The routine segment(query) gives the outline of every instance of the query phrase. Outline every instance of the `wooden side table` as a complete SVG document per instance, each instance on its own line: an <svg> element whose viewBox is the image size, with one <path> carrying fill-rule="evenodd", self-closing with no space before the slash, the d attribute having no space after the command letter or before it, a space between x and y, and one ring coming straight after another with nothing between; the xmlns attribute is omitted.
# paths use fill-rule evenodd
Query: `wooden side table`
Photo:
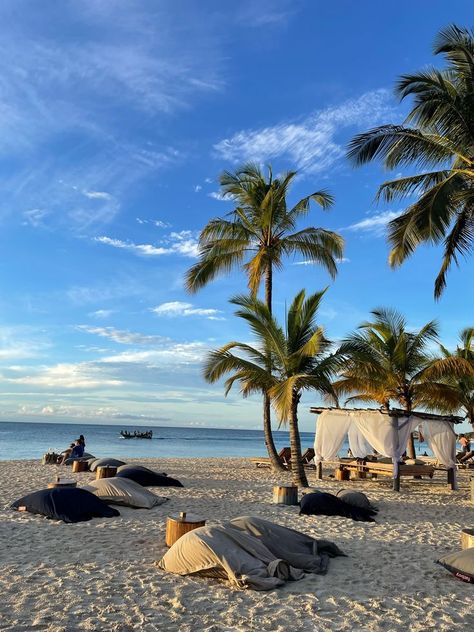
<svg viewBox="0 0 474 632"><path fill-rule="evenodd" d="M117 467L115 466L98 466L96 472L96 480L100 479L107 478L115 477L117 472Z"/></svg>
<svg viewBox="0 0 474 632"><path fill-rule="evenodd" d="M77 483L75 480L69 479L59 479L61 480L54 481L50 483L48 483L48 488L73 488L77 487Z"/></svg>
<svg viewBox="0 0 474 632"><path fill-rule="evenodd" d="M88 462L86 461L74 461L72 464L72 472L75 473L84 472L88 470Z"/></svg>
<svg viewBox="0 0 474 632"><path fill-rule="evenodd" d="M278 485L273 487L273 503L277 504L292 505L298 505L298 487L293 485Z"/></svg>
<svg viewBox="0 0 474 632"><path fill-rule="evenodd" d="M166 529L166 545L170 547L182 536L186 533L200 527L205 526L205 519L191 513L181 512L178 514L173 514L167 518Z"/></svg>

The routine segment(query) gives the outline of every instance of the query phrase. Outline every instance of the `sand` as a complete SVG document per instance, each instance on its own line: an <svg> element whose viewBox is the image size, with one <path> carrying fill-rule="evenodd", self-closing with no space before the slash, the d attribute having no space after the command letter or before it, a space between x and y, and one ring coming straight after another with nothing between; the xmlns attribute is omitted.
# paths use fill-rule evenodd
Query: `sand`
<svg viewBox="0 0 474 632"><path fill-rule="evenodd" d="M45 487L55 476L56 466L42 466L36 461L0 462L0 630L70 632L82 630L123 631L229 632L238 630L311 631L389 631L466 630L472 627L474 586L458 581L433 561L447 552L459 548L460 530L474 524L474 510L469 500L468 473L461 474L460 491L451 494L441 474L429 482L403 481L400 495L390 491L390 481L357 481L342 484L327 478L320 483L311 472L309 484L334 493L342 486L365 491L381 510L376 524L360 523L337 517L298 516L298 508L271 504L272 484L289 482L285 476L275 476L267 470L258 470L245 459L140 460L183 481L185 488L154 489L171 500L151 510L120 509L121 517L70 525L7 509L9 503L24 494ZM154 564L165 553L164 534L167 515L181 510L198 513L214 524L241 515L257 515L311 535L335 541L351 557L332 559L327 576L308 575L302 580L270 592L240 591L214 579L182 577L164 573ZM93 479L92 473L71 474L81 484Z"/></svg>

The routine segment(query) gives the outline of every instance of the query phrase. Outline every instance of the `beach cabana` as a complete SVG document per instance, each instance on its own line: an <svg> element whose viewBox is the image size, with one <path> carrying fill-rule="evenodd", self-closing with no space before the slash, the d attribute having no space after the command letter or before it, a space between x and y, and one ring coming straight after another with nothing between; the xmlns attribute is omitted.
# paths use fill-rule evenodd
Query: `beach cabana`
<svg viewBox="0 0 474 632"><path fill-rule="evenodd" d="M438 415L421 412L412 412L408 418L404 411L397 409L387 411L379 409L348 409L332 407L314 407L309 410L318 415L314 448L318 477L322 477L322 462L334 462L347 436L352 455L356 459L363 459L374 451L392 460L392 466L388 466L393 479L393 490L400 491L400 461L405 451L410 434L418 427L440 465L446 468L451 489L456 489L456 434L452 425L462 422L462 417ZM366 462L364 471L370 472L370 463ZM382 473L379 465L378 472Z"/></svg>

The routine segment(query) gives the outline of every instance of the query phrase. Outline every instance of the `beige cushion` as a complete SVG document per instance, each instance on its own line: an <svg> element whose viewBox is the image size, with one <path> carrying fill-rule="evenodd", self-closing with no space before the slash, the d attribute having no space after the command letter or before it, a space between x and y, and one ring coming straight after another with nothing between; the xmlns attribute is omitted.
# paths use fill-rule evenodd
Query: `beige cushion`
<svg viewBox="0 0 474 632"><path fill-rule="evenodd" d="M474 583L474 548L469 548L464 550L455 552L447 555L436 561L443 566L455 576L463 581L470 583Z"/></svg>
<svg viewBox="0 0 474 632"><path fill-rule="evenodd" d="M165 502L169 499L157 495L133 481L125 478L112 477L93 481L83 487L83 488L92 493L107 503L139 508L145 508L149 509Z"/></svg>

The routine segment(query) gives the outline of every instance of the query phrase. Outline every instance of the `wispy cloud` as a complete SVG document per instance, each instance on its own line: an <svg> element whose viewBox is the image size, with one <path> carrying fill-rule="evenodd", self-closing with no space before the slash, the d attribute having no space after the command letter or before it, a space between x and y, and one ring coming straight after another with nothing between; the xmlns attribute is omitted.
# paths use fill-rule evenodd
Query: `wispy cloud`
<svg viewBox="0 0 474 632"><path fill-rule="evenodd" d="M298 261L293 263L293 265L301 265L305 266L312 265L320 265L319 262L312 260L305 260L301 261ZM351 259L347 258L343 257L344 258L337 259L336 263L340 264L349 263Z"/></svg>
<svg viewBox="0 0 474 632"><path fill-rule="evenodd" d="M314 173L325 170L344 155L344 149L338 141L339 135L343 129L364 127L368 124L373 125L387 117L391 111L390 98L388 90L381 89L364 94L356 99L349 100L339 105L315 112L302 121L286 121L273 126L259 129L239 131L229 138L223 139L213 146L218 157L234 163L244 162L249 160L262 162L279 157L287 158L300 170Z"/></svg>
<svg viewBox="0 0 474 632"><path fill-rule="evenodd" d="M113 327L93 327L86 325L78 325L77 329L85 332L109 339L121 344L134 345L158 345L169 340L161 336L147 335L126 330L120 330Z"/></svg>
<svg viewBox="0 0 474 632"><path fill-rule="evenodd" d="M224 320L224 318L218 315L223 313L219 310L211 308L200 308L194 307L191 303L177 301L167 302L150 309L156 316L176 317L202 316L210 320Z"/></svg>
<svg viewBox="0 0 474 632"><path fill-rule="evenodd" d="M73 364L65 363L61 363L54 366L41 368L28 375L6 380L13 383L52 388L79 389L85 389L107 387L118 387L124 382L104 373L102 369L96 366L92 363L79 363Z"/></svg>
<svg viewBox="0 0 474 632"><path fill-rule="evenodd" d="M400 212L397 212L388 210L386 211L371 215L362 220L351 225L345 228L345 230L370 233L376 236L383 236L386 231L386 227L389 222L400 215Z"/></svg>
<svg viewBox="0 0 474 632"><path fill-rule="evenodd" d="M88 316L100 320L104 320L110 317L114 312L114 310L106 309L100 309L89 313Z"/></svg>
<svg viewBox="0 0 474 632"><path fill-rule="evenodd" d="M229 201L231 198L228 196L224 196L221 192L217 191L213 191L209 193L208 192L208 196L218 201Z"/></svg>
<svg viewBox="0 0 474 632"><path fill-rule="evenodd" d="M105 236L94 237L94 241L116 248L129 251L141 256L150 257L177 254L184 256L193 258L198 256L199 251L197 238L192 231L184 230L179 232L172 232L157 245L149 244L139 244L129 241L125 241Z"/></svg>

